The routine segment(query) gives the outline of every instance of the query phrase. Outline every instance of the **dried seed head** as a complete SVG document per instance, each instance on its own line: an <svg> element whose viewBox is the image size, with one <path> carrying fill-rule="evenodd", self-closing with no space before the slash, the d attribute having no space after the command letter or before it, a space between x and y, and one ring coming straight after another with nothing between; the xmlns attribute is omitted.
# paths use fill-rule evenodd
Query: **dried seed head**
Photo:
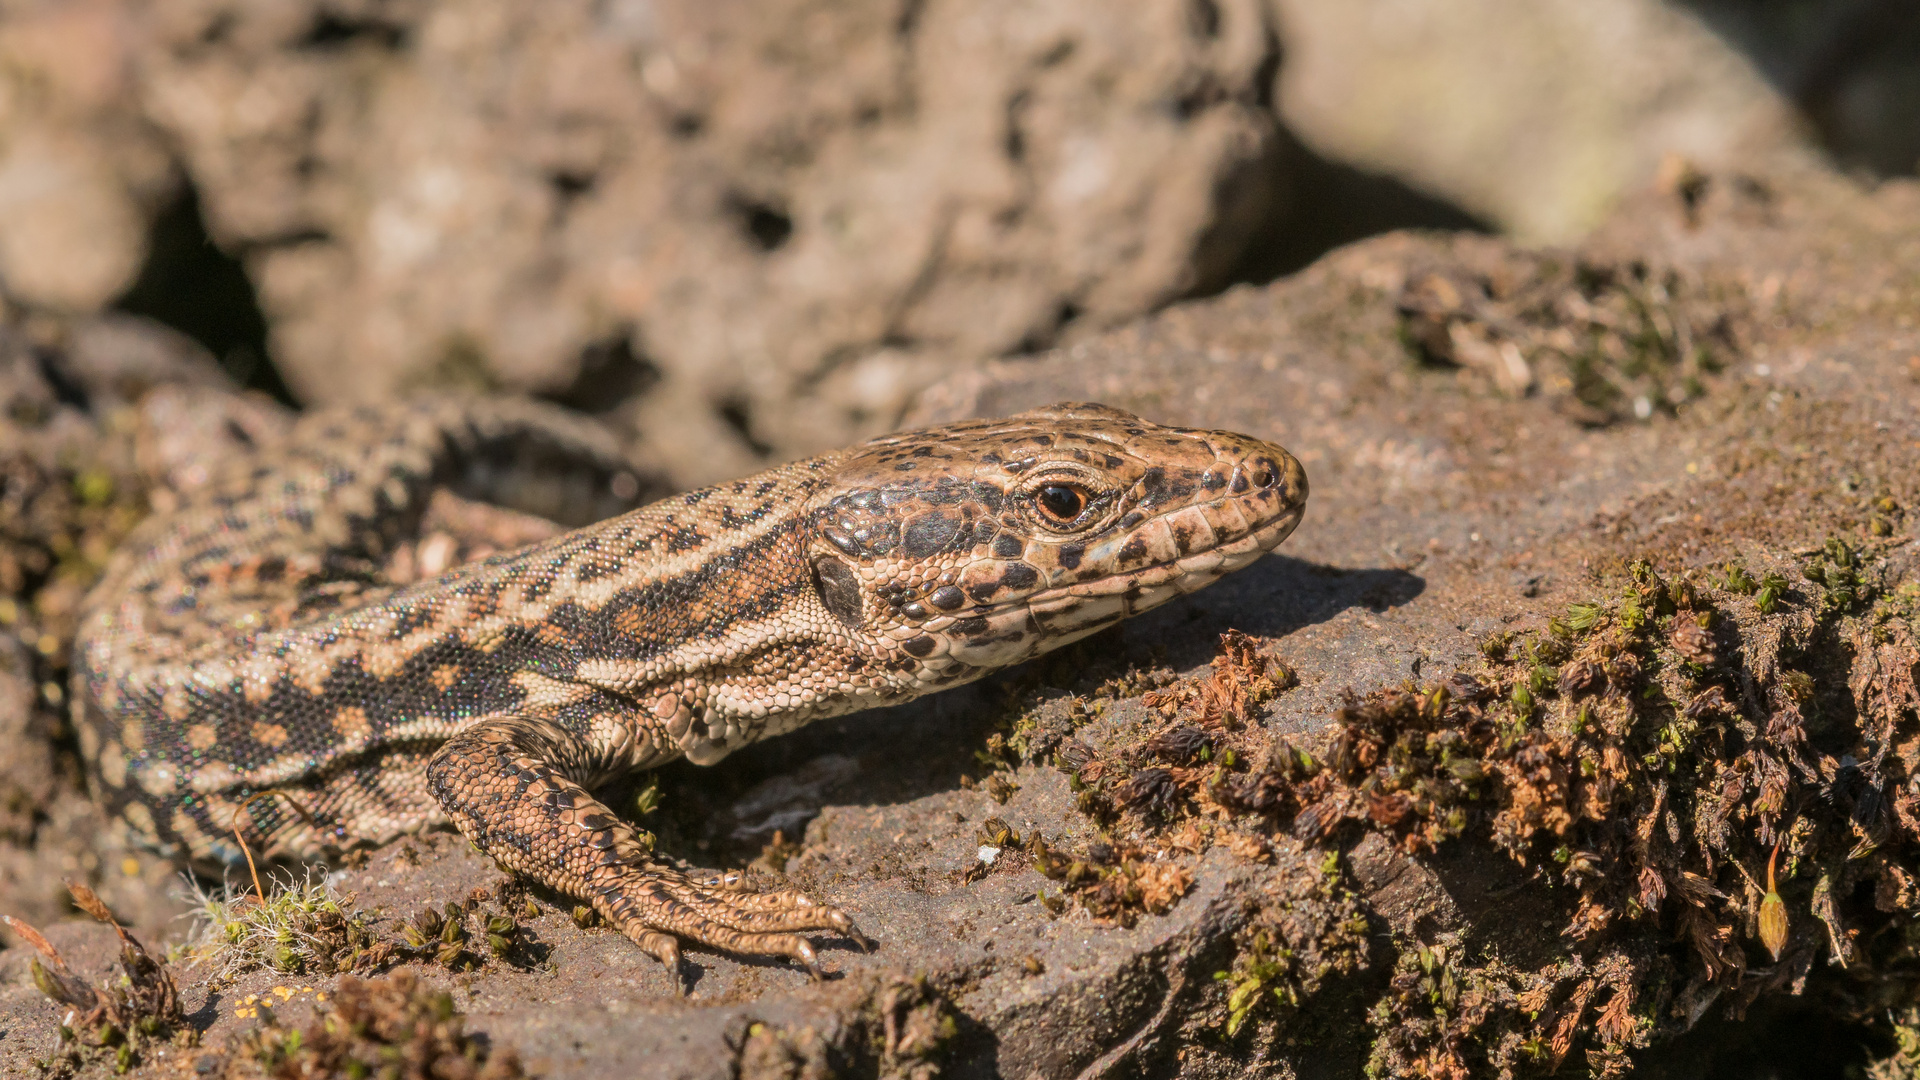
<svg viewBox="0 0 1920 1080"><path fill-rule="evenodd" d="M1674 650L1686 661L1703 666L1712 666L1718 659L1712 634L1695 620L1688 618L1676 618L1670 638Z"/></svg>
<svg viewBox="0 0 1920 1080"><path fill-rule="evenodd" d="M1181 790L1171 771L1164 768L1147 768L1136 772L1123 787L1120 793L1121 802L1129 808L1144 814L1158 813L1163 815L1173 810L1181 798Z"/></svg>
<svg viewBox="0 0 1920 1080"><path fill-rule="evenodd" d="M1155 735L1147 741L1143 749L1147 755L1154 759L1176 765L1188 765L1212 746L1212 739L1205 731L1193 725L1181 723Z"/></svg>
<svg viewBox="0 0 1920 1080"><path fill-rule="evenodd" d="M1784 903L1777 892L1770 891L1765 896L1759 909L1759 937L1777 962L1787 943L1789 922Z"/></svg>

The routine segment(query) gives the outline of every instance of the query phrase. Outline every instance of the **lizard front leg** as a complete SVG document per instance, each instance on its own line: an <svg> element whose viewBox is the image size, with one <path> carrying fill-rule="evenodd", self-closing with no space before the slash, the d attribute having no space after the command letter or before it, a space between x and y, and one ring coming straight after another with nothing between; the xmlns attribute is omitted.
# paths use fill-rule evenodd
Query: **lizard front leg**
<svg viewBox="0 0 1920 1080"><path fill-rule="evenodd" d="M580 782L596 774L594 753L574 728L592 716L576 706L484 720L449 740L427 766L429 788L463 834L503 866L565 894L586 900L611 924L670 969L678 992L679 938L742 954L789 956L818 978L813 947L800 933L832 930L865 943L847 915L796 890L754 892L743 889L736 874L698 881L658 861L631 827L590 795Z"/></svg>

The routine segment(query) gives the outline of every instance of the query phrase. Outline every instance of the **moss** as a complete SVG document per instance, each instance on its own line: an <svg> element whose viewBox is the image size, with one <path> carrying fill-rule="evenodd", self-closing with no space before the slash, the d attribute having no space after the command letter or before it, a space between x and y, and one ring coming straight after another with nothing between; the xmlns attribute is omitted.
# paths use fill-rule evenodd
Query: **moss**
<svg viewBox="0 0 1920 1080"><path fill-rule="evenodd" d="M1471 849L1510 861L1559 921L1557 932L1515 943L1489 924L1473 938L1399 938L1388 990L1373 1002L1375 1074L1442 1077L1544 1075L1578 1059L1595 1076L1624 1074L1631 1049L1676 1032L1710 1006L1738 1013L1762 995L1800 993L1817 977L1838 988L1838 1002L1912 1003L1920 937L1903 929L1920 909L1920 797L1902 778L1920 775L1919 586L1886 580L1892 571L1870 551L1835 542L1806 559L1810 596L1803 605L1785 580L1800 556L1755 552L1765 572L1668 569L1640 559L1603 576L1601 594L1569 608L1544 631L1499 636L1474 668L1349 698L1325 742L1298 747L1263 730L1259 704L1276 692L1273 660L1243 636L1228 634L1210 671L1143 695L1164 723L1131 746L1099 752L1071 738L1054 754L1102 836L1078 851L1060 851L1030 837L1034 865L1060 884L1049 910L1072 904L1117 923L1148 910L1138 870L1219 843L1259 860L1277 844L1303 843L1337 857L1372 834L1414 857ZM1356 952L1337 962L1343 899L1335 869L1311 927L1279 931L1290 904L1272 900L1250 912L1232 964L1220 969L1219 1029L1234 1037L1306 999L1311 973L1357 967Z"/></svg>
<svg viewBox="0 0 1920 1080"><path fill-rule="evenodd" d="M331 1008L305 1027L284 1027L272 1013L263 1009L263 1023L233 1038L222 1048L202 1055L193 1065L196 1076L235 1079L242 1077L300 1078L325 1076L361 1080L512 1080L524 1075L516 1055L469 1034L450 994L425 985L412 970L403 969L386 978L365 980L343 975L331 999Z"/></svg>
<svg viewBox="0 0 1920 1080"><path fill-rule="evenodd" d="M396 952L391 944L376 941L370 928L371 916L354 908L352 895L340 895L321 874L310 872L304 879L275 882L263 901L250 891L229 888L218 894L198 893L199 925L185 952L196 966L208 966L216 983L228 982L250 971L269 970L293 976L376 970L390 962Z"/></svg>
<svg viewBox="0 0 1920 1080"><path fill-rule="evenodd" d="M461 902L446 902L442 907L424 906L399 927L400 940L392 950L400 956L437 965L451 971L470 972L497 961L524 967L544 959L546 950L521 923L521 918L538 916L539 906L519 891L523 886L512 883L502 887L497 899L483 889L475 889ZM573 918L584 930L598 918L582 919L582 911L593 917L592 908L576 907Z"/></svg>
<svg viewBox="0 0 1920 1080"><path fill-rule="evenodd" d="M168 963L150 954L142 942L123 927L94 892L83 884L68 882L68 889L76 907L115 931L121 945L118 976L95 988L71 971L63 956L33 927L13 917L0 916L5 925L40 954L29 963L34 984L46 997L67 1010L56 1030L58 1044L52 1053L33 1062L43 1076L62 1078L95 1068L122 1075L146 1060L156 1044L192 1045L198 1036L186 1023L173 974Z"/></svg>
<svg viewBox="0 0 1920 1080"><path fill-rule="evenodd" d="M798 1077L869 1075L895 1077L904 1080L932 1080L939 1075L960 1030L960 1015L947 998L951 990L921 974L910 978L893 978L861 988L859 1000L846 1010L847 1019L826 1025L780 1025L753 1021L746 1026L731 1072L745 1080L791 1080Z"/></svg>
<svg viewBox="0 0 1920 1080"><path fill-rule="evenodd" d="M1231 968L1213 973L1226 995L1221 1012L1221 1031L1231 1040L1251 1022L1282 1023L1332 978L1353 973L1366 964L1371 927L1360 902L1345 879L1337 852L1329 852L1317 873L1269 878L1259 900L1250 906L1245 923L1235 935L1236 952Z"/></svg>

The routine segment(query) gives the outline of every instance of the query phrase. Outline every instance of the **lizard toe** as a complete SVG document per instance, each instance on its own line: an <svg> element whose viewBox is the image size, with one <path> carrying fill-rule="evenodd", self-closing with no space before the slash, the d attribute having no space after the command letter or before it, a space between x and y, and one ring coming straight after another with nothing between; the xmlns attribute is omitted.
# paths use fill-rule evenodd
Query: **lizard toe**
<svg viewBox="0 0 1920 1080"><path fill-rule="evenodd" d="M831 931L844 933L852 924L848 916L836 908L823 904L796 890L778 890L761 893L709 890L690 882L671 890L680 904L712 922L747 933L786 933L810 931Z"/></svg>
<svg viewBox="0 0 1920 1080"><path fill-rule="evenodd" d="M631 924L623 929L625 935L643 950L660 962L666 969L677 996L685 996L686 990L680 975L680 948L678 940L670 934L662 933L639 924Z"/></svg>

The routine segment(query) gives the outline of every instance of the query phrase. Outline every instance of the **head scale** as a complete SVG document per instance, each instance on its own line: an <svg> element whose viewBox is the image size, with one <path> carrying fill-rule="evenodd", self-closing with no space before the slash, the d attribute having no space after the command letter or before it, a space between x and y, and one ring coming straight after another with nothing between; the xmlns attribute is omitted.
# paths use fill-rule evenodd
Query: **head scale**
<svg viewBox="0 0 1920 1080"><path fill-rule="evenodd" d="M877 439L850 453L813 511L809 554L815 588L828 611L861 645L898 661L893 668L928 690L1027 659L1210 583L1278 546L1300 521L1308 490L1300 463L1279 446L1234 433L1163 427L1102 404L1064 403L994 421L973 421Z"/></svg>

